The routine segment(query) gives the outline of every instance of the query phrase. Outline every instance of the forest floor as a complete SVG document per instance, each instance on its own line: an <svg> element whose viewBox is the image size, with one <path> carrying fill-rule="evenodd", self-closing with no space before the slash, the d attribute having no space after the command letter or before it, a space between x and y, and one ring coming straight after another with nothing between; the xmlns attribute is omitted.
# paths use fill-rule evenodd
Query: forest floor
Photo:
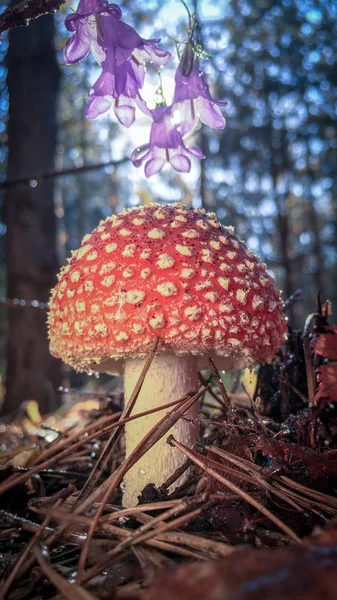
<svg viewBox="0 0 337 600"><path fill-rule="evenodd" d="M11 600L62 598L77 600L109 599L170 600L297 600L323 597L328 600L336 597L337 573L337 327L328 323L328 305L323 305L307 319L304 331L290 331L288 340L271 365L260 366L251 386L226 389L213 363L202 375L199 392L178 402L163 421L143 442L131 459L124 460L122 398L121 390L82 393L73 407L42 419L34 402L27 403L20 417L13 421L0 423L0 489L1 499L0 522L0 598ZM171 437L169 441L185 456L185 465L158 489L150 484L143 490L138 507L122 508L120 484L125 473L149 447L162 437L192 402L200 402L201 440L197 449L190 450ZM185 468L190 470L184 485L169 494L169 488Z"/></svg>

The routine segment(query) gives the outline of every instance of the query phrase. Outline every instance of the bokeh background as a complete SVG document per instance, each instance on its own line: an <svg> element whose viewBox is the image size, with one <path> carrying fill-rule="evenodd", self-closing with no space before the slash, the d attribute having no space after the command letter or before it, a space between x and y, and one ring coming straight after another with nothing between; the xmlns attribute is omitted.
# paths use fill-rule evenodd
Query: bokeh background
<svg viewBox="0 0 337 600"><path fill-rule="evenodd" d="M205 51L202 64L214 96L229 103L223 110L227 120L227 129L218 131L202 128L195 132L195 142L206 154L206 161L195 162L189 175L167 170L149 180L128 161L134 147L148 141L149 121L141 114L130 130L123 129L110 114L91 122L85 116L88 92L99 72L91 57L74 66L65 66L61 51L69 36L64 27L64 18L77 3L68 1L55 16L44 16L3 36L0 53L0 200L2 209L0 224L0 372L7 394L1 409L6 413L16 410L24 400L37 399L45 412L58 405L57 387L66 380L70 385L84 385L86 378L61 369L60 363L49 356L45 322L49 291L55 282L56 272L80 241L102 218L128 207L155 201L165 203L180 201L215 212L224 225L234 225L237 233L266 263L286 299L299 288L303 293L290 312L290 326L301 329L307 314L316 310L318 293L337 307L337 1L333 0L198 0L199 40ZM120 0L124 20L146 38L161 37L161 45L175 54L176 43L187 40L187 12L179 0ZM150 66L144 95L150 106L155 107L159 84L158 74ZM165 97L170 102L177 59L176 54L161 75ZM1 2L0 11L9 5Z"/></svg>

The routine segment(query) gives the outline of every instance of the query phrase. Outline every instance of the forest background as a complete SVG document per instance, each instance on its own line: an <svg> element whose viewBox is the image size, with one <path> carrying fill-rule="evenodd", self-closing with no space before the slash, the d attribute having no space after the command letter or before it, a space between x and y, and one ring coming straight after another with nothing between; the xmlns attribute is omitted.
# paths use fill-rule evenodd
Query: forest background
<svg viewBox="0 0 337 600"><path fill-rule="evenodd" d="M65 66L61 51L70 34L64 29L64 18L77 3L67 1L55 15L44 16L3 36L0 48L0 271L0 371L7 390L2 412L13 412L21 402L33 398L39 401L43 411L52 410L58 403L57 389L62 381L61 364L49 355L45 323L48 298L60 266L101 219L126 207L155 201L165 203L183 201L216 213L224 225L233 225L239 237L266 262L285 299L299 289L303 292L290 313L290 326L301 328L307 314L316 310L317 294L337 305L337 4L335 0L218 0L198 0L199 38L209 57L201 62L215 97L229 102L223 111L228 123L225 130L198 129L194 139L207 157L205 161L194 163L189 175L167 170L147 180L142 171L132 166L129 157L135 145L147 142L148 120L142 116L130 130L122 129L109 113L99 120L89 121L85 115L88 92L97 75L97 67L90 58L74 66ZM161 45L174 52L176 40L187 41L187 13L180 0L125 0L118 2L123 11L123 19L146 38L161 37ZM169 96L177 63L175 57L163 72L163 86ZM149 69L148 99L155 98L159 84L157 71ZM68 382L81 385L84 380L68 372ZM8 5L1 3L0 12Z"/></svg>

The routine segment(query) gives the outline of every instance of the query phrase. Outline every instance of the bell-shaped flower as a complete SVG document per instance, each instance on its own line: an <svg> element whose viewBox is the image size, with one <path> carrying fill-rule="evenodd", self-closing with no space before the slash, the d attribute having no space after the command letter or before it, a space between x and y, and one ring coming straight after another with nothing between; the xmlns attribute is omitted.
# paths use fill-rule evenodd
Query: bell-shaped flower
<svg viewBox="0 0 337 600"><path fill-rule="evenodd" d="M106 55L102 45L98 42L101 40L102 32L99 23L98 17L103 14L112 16L113 19L118 21L122 15L121 9L116 4L109 4L107 0L80 0L76 11L66 17L65 22L66 29L74 34L72 36L65 45L63 52L64 59L66 64L73 64L84 59L91 51L96 61L100 64L104 61Z"/></svg>
<svg viewBox="0 0 337 600"><path fill-rule="evenodd" d="M64 57L66 64L71 64L79 61L86 57L90 50L98 63L102 64L105 59L108 50L114 49L116 56L116 65L122 64L134 55L134 59L140 63L151 62L158 67L164 66L171 57L170 53L155 46L161 40L144 40L132 27L121 21L122 11L116 4L111 4L106 0L80 0L76 13L66 16L65 23L66 28L74 34L66 44L64 50Z"/></svg>
<svg viewBox="0 0 337 600"><path fill-rule="evenodd" d="M179 130L183 136L195 128L198 122L198 120L212 128L224 128L226 124L225 120L218 106L225 106L228 102L222 102L217 100L212 97L207 83L206 83L204 75L195 62L193 48L188 43L181 61L176 71L175 80L175 90L173 102L173 112L175 121L179 124Z"/></svg>
<svg viewBox="0 0 337 600"><path fill-rule="evenodd" d="M187 148L184 143L182 135L172 117L172 107L158 107L152 111L153 119L149 144L144 145L135 149L131 157L133 164L137 167L141 166L145 160L145 176L149 177L161 171L165 164L168 163L178 172L189 172L191 167L190 155L199 158L205 158L201 151L197 147L193 146Z"/></svg>
<svg viewBox="0 0 337 600"><path fill-rule="evenodd" d="M151 112L147 107L145 103L139 95L139 90L142 87L144 78L144 67L136 63L132 60L125 61L119 65L116 65L116 52L113 48L107 52L106 58L102 65L102 73L91 90L86 113L88 118L95 118L106 112L112 107L119 122L126 127L130 127L133 123L135 118L135 109L137 105L145 114L151 116Z"/></svg>

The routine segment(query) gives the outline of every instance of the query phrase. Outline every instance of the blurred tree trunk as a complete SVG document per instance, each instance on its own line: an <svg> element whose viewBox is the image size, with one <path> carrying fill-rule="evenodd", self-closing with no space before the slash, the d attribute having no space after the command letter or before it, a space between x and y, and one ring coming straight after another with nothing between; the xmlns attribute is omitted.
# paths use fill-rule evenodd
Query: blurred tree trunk
<svg viewBox="0 0 337 600"><path fill-rule="evenodd" d="M53 181L35 181L34 177L39 173L54 169L54 164L57 124L56 119L56 105L60 74L53 41L55 30L53 16L44 16L30 23L29 27L13 29L9 34L8 67L9 111L8 142L8 180L14 180L21 177L32 177L31 185L24 185L9 187L5 201L5 217L7 228L7 297L48 302L50 288L55 284L58 265L56 250L56 220L53 193L54 186ZM16 307L8 310L9 328L7 355L6 396L2 412L9 413L16 409L22 402L33 398L38 400L42 413L56 408L57 397L54 391L60 383L60 363L49 354L46 324L46 311L27 307Z"/></svg>

